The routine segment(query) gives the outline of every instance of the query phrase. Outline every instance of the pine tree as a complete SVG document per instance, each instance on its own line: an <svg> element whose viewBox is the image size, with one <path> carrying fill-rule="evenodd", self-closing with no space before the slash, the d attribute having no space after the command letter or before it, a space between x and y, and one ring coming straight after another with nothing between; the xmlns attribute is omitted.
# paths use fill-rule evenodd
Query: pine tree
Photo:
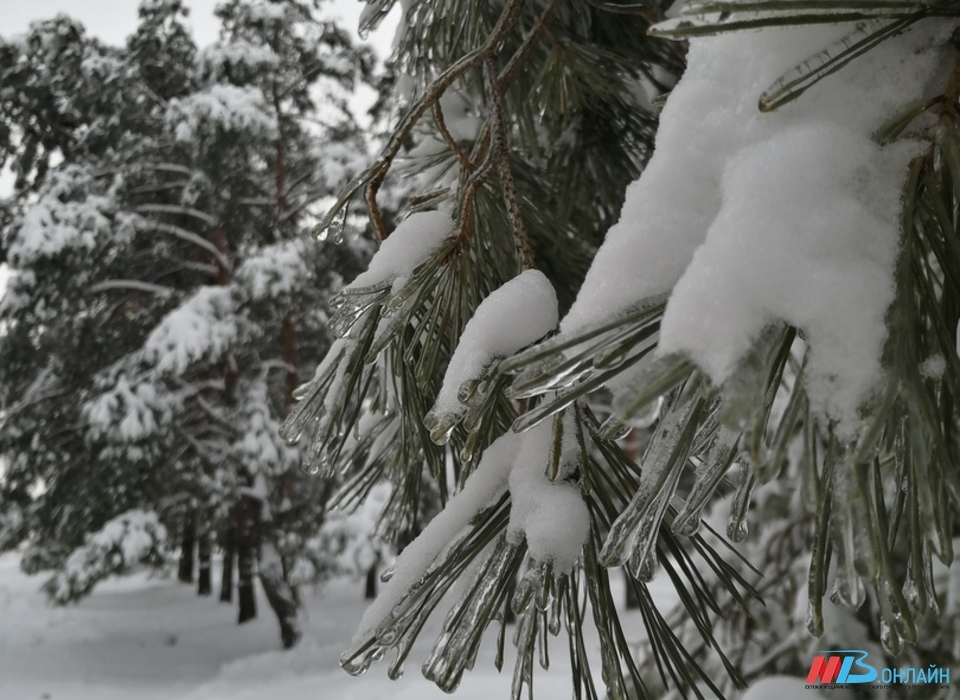
<svg viewBox="0 0 960 700"><path fill-rule="evenodd" d="M352 222L346 223L347 245L305 243L299 233L321 199L328 198L365 163L365 144L344 102L356 82L368 76L370 61L334 24L317 20L311 3L236 1L221 5L222 39L212 47L198 51L183 26L184 3L146 1L141 6L141 24L124 49L105 49L67 20L36 24L24 44L4 44L4 84L11 91L2 114L18 174L16 207L3 236L5 256L14 273L2 305L2 452L9 461L2 500L29 514L26 524L4 529L29 540L33 568L57 568L48 590L60 603L86 594L99 578L141 563L102 554L107 543L123 541L124 523L151 518L154 544L138 558L154 564L181 543L181 578L193 579L195 548L199 558L199 593L210 594L210 547L214 537L228 541L238 556L239 621L255 616L255 576L279 618L284 647L300 639L297 596L289 575L325 519L327 486L310 479L298 488L299 453L279 440L277 427L303 372L310 372L327 346L328 292L355 271L364 247ZM104 90L89 104L76 71L100 71ZM69 130L58 112L39 124L35 102L71 106ZM23 65L42 66L46 80L37 80ZM53 135L34 147L32 131Z"/></svg>
<svg viewBox="0 0 960 700"><path fill-rule="evenodd" d="M460 576L470 576L423 668L424 675L450 692L473 664L484 627L500 626L497 664L502 663L507 608L516 613L514 697L531 685L535 654L546 665L549 636L567 631L576 697L597 697L584 640L584 606L598 631L602 677L609 696L657 697L666 685L682 696L722 695L774 668L798 673L815 637L852 643L879 637L891 666L955 662L955 599L938 568L952 565L956 508L956 341L958 77L955 41L960 6L953 0L894 3L695 2L664 22L668 4L449 0L438 3L404 3L395 58L404 109L377 162L348 188L318 228L322 235L361 190L381 246L367 271L341 293L331 326L339 337L283 426L289 440L302 440L314 471L345 476L337 501L354 499L385 477L395 486L380 529L395 533L414 520L422 491L435 488L445 507L401 555L341 663L357 674L393 650L388 675L397 677L425 620ZM608 567L621 567L639 599L652 659L638 669L610 594ZM431 181L409 200L407 218L391 226L380 213L378 190L406 166ZM656 609L645 585L664 570L681 599L679 620ZM749 552L777 576L768 584L728 544L747 541L751 524L765 535ZM719 493L731 495L726 539L702 517ZM635 460L619 440L632 429L655 426L642 460ZM807 638L786 638L796 604L808 600ZM824 629L826 593L854 627ZM370 1L362 23L373 27L395 3ZM744 623L732 628L745 645L721 643L719 616ZM764 612L754 603L763 592L776 604ZM789 651L765 657L774 642ZM669 90L657 129L656 107ZM353 444L376 447L358 457Z"/></svg>

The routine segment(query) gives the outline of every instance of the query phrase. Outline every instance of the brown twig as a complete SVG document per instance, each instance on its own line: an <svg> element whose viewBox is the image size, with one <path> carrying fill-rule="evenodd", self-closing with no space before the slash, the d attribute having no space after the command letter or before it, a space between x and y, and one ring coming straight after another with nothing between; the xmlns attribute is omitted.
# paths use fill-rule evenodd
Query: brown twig
<svg viewBox="0 0 960 700"><path fill-rule="evenodd" d="M502 94L494 74L495 68L492 57L484 63L484 77L491 104L491 112L493 136L492 151L499 178L508 216L514 235L514 239L518 262L522 270L534 267L533 254L523 219L519 199L511 170L506 120Z"/></svg>
<svg viewBox="0 0 960 700"><path fill-rule="evenodd" d="M524 0L509 0L499 18L494 28L484 45L466 55L451 66L435 80L404 118L398 128L392 135L381 157L371 170L371 175L366 188L365 197L372 225L377 238L382 241L388 236L376 198L378 192L393 161L399 153L414 127L432 106L443 94L464 72L481 63L486 57L499 51L500 45L518 17Z"/></svg>
<svg viewBox="0 0 960 700"><path fill-rule="evenodd" d="M434 118L442 137L450 149L456 156L461 165L461 169L466 173L472 172L474 168L469 156L448 130L439 100L433 103L433 110Z"/></svg>
<svg viewBox="0 0 960 700"><path fill-rule="evenodd" d="M533 28L498 77L497 86L500 93L505 93L520 68L530 55L544 32L548 31L548 27L553 15L554 8L552 3L541 14L536 21ZM491 129L491 120L488 119L482 128L470 157L473 161L482 150L486 148Z"/></svg>
<svg viewBox="0 0 960 700"><path fill-rule="evenodd" d="M473 232L472 215L473 203L479 189L492 173L495 162L494 148L491 146L488 150L485 159L477 169L468 178L463 189L463 196L459 211L457 231L457 244L455 251L461 250L471 242Z"/></svg>

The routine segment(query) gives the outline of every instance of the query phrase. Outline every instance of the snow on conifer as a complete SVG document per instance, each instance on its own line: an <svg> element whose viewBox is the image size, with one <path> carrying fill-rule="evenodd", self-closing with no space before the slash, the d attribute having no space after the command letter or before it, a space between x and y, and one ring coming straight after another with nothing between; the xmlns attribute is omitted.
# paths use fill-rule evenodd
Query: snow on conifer
<svg viewBox="0 0 960 700"><path fill-rule="evenodd" d="M353 641L359 644L387 618L405 595L423 576L438 556L469 524L474 515L505 492L509 475L522 444L523 437L508 433L497 440L486 449L475 471L467 480L463 489L453 496L441 513L434 517L422 532L398 557L391 576L382 588L380 594L365 612Z"/></svg>
<svg viewBox="0 0 960 700"><path fill-rule="evenodd" d="M270 110L260 88L215 84L203 91L172 101L167 109L166 120L174 128L177 141L194 142L203 129L254 133L263 138L275 138L278 130L276 117Z"/></svg>
<svg viewBox="0 0 960 700"><path fill-rule="evenodd" d="M538 340L554 329L559 318L557 298L552 285L543 273L537 270L527 270L494 291L481 303L462 332L456 349L448 365L440 392L425 422L438 439L445 437L467 409L465 403L459 396L461 392L473 393L467 383L479 380L491 371L493 363L518 351Z"/></svg>
<svg viewBox="0 0 960 700"><path fill-rule="evenodd" d="M547 457L552 452L553 426L548 422L542 423L525 434L523 442L508 479L511 502L511 508L508 534L515 540L525 539L530 557L539 562L550 563L558 573L571 571L590 532L590 516L577 485L567 482L578 465L579 453L574 436L575 427L572 418L566 417L563 426L563 439L558 456L557 472L552 479L548 476Z"/></svg>
<svg viewBox="0 0 960 700"><path fill-rule="evenodd" d="M952 25L929 19L901 37L891 39L811 89L801 99L767 115L757 110L756 100L779 76L807 58L812 47L829 45L843 36L847 28L815 26L692 39L686 72L669 99L661 117L655 153L645 172L628 190L620 221L610 230L572 309L560 325L567 335L627 310L642 298L673 291L662 324L660 354L681 353L691 357L717 384L724 382L764 328L780 320L802 329L811 344L807 388L816 410L848 433L856 423L858 407L879 379L885 313L893 298L893 268L898 245L900 192L909 160L920 152L920 142L905 140L881 148L873 134L894 115L923 95L931 79L937 76Z"/></svg>
<svg viewBox="0 0 960 700"><path fill-rule="evenodd" d="M182 373L193 363L204 358L216 358L226 351L237 338L240 332L238 322L235 316L235 301L231 287L208 285L199 288L197 292L182 305L167 315L146 340L145 352L160 371Z"/></svg>
<svg viewBox="0 0 960 700"><path fill-rule="evenodd" d="M446 238L453 232L455 225L449 214L437 210L412 214L399 225L382 244L370 262L367 270L356 277L352 283L345 288L345 292L380 285L388 281L400 284L411 272L437 250Z"/></svg>
<svg viewBox="0 0 960 700"><path fill-rule="evenodd" d="M163 564L166 547L167 534L156 513L137 509L122 514L109 521L97 532L87 536L85 544L70 555L59 572L45 584L45 590L55 603L64 604L77 599L88 593L97 582L111 575L125 573L144 562L155 566Z"/></svg>

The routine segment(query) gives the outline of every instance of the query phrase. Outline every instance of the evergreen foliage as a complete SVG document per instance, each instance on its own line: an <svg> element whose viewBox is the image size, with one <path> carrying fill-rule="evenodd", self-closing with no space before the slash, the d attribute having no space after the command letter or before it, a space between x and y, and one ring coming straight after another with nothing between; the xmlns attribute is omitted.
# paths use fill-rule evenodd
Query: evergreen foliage
<svg viewBox="0 0 960 700"><path fill-rule="evenodd" d="M331 327L340 336L282 428L288 440L305 440L308 468L325 476L344 475L336 502L356 501L385 477L396 486L380 527L394 533L417 521L421 492L434 487L445 507L401 558L342 659L346 671L361 673L391 650L389 676L398 677L425 620L459 577L468 577L422 670L445 691L454 690L475 659L483 628L499 626L497 664L502 664L509 607L517 616L513 697L532 687L534 657L547 666L549 637L566 631L576 697L599 697L583 640L587 614L597 628L607 696L657 697L668 686L681 696L723 695L773 667L795 673L815 643L785 631L809 598L808 632L824 636L824 595L856 614L857 635L849 643L879 638L887 655L915 664L955 662L953 597L938 566L951 567L959 491L955 488L957 320L955 278L958 67L921 76L936 86L915 103L888 114L870 147L902 153L909 138L920 143L905 178L897 261L890 273L893 303L886 312L880 376L857 401L854 419L822 399L817 339L808 325L771 317L719 380L697 353L658 349L672 289L630 299L595 262L593 290L617 299L561 324L559 333L519 351L494 352L456 387L442 384L469 321L505 283L533 267L545 273L556 289L561 311L568 310L602 234L616 220L623 192L651 155L658 105L684 68L685 40L740 30L825 25L840 39L826 45L808 33L807 59L749 99L764 112L794 109L811 91L915 27L937 40L925 49L956 63L949 41L959 10L956 2L696 2L664 22L664 5L571 1L448 2L405 3L394 58L403 110L379 160L351 184L316 230L322 235L361 191L382 247L363 282L342 291ZM621 567L638 595L649 642L649 663L637 668L610 594L608 567ZM428 180L409 202L409 219L390 227L379 210L378 190L402 168L410 168ZM680 617L667 617L653 603L645 586L660 571L669 576L681 601ZM746 542L752 519L764 526L764 540L747 550L765 573L774 567L789 589L781 594L729 544ZM726 539L702 520L719 493L732 495ZM633 459L620 440L632 427L656 425L642 461ZM368 1L364 27L376 26L394 2ZM447 213L446 240L436 240L437 219L420 219L429 208ZM461 405L445 413L435 399L452 388ZM722 642L717 621L722 616L741 644ZM580 530L563 517L585 508L590 522ZM843 393L850 378L839 372L826 383ZM764 610L755 603L765 592L776 604ZM686 114L690 128L712 114ZM350 448L375 445L366 459ZM646 213L633 207L620 222Z"/></svg>
<svg viewBox="0 0 960 700"><path fill-rule="evenodd" d="M0 119L7 161L18 176L2 234L4 258L12 273L0 309L0 451L6 464L0 495L4 549L26 542L25 563L58 570L48 589L58 603L84 596L101 576L130 567L142 556L113 561L114 554L88 538L126 512L149 511L173 541L200 543L201 569L209 570L210 541L230 539L241 556L240 587L251 591L259 551L261 581L280 618L285 646L298 641L297 598L287 574L314 553L307 545L325 521L328 486L311 479L297 484L300 454L280 440L276 430L302 372L309 372L329 345L327 297L355 271L367 248L350 221L345 245L306 242L300 233L324 198L329 198L365 164L365 140L346 107L346 96L370 74L372 59L331 22L318 19L314 3L231 0L218 7L222 35L215 45L198 50L184 25L184 2L145 0L140 7L140 24L123 49L104 47L66 17L34 24L23 40L0 42ZM74 574L81 559L98 573ZM151 552L149 563L160 563L163 549Z"/></svg>

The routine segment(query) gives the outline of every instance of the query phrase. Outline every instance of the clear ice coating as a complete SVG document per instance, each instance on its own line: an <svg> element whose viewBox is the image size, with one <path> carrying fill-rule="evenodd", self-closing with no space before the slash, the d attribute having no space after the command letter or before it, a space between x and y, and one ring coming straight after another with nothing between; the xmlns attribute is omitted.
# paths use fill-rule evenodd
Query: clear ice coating
<svg viewBox="0 0 960 700"><path fill-rule="evenodd" d="M595 539L592 537L584 548L584 567L582 580L586 585L594 622L600 642L601 666L601 677L606 687L608 697L619 700L624 697L625 692L620 672L620 662L614 638L613 623L609 614L610 608L602 602L602 593L599 581L599 563L595 546ZM571 602L574 607L579 605L575 595Z"/></svg>
<svg viewBox="0 0 960 700"><path fill-rule="evenodd" d="M824 623L822 612L822 600L810 597L807 604L806 627L810 634L818 638L823 635Z"/></svg>
<svg viewBox="0 0 960 700"><path fill-rule="evenodd" d="M740 471L737 488L732 502L727 529L727 535L730 540L736 543L740 543L746 540L749 532L746 518L752 493L756 482L752 468L745 462L739 462Z"/></svg>
<svg viewBox="0 0 960 700"><path fill-rule="evenodd" d="M626 423L630 428L647 429L652 426L660 417L663 404L663 396L651 401L645 406L638 410L628 419Z"/></svg>
<svg viewBox="0 0 960 700"><path fill-rule="evenodd" d="M643 470L635 495L612 525L600 555L600 562L605 566L618 566L630 559L631 551L645 551L653 548L660 524L675 490L693 440L698 419L705 401L695 389L684 395L679 394L660 422L642 460Z"/></svg>
<svg viewBox="0 0 960 700"><path fill-rule="evenodd" d="M702 512L737 456L737 445L740 435L736 430L721 426L707 452L706 458L695 468L695 479L683 508L673 521L673 530L677 535L694 536L700 529Z"/></svg>
<svg viewBox="0 0 960 700"><path fill-rule="evenodd" d="M440 634L428 658L423 665L423 675L446 692L452 692L457 688L464 673L474 662L484 630L501 608L506 591L505 581L512 579L511 570L515 571L519 560L518 545L511 543L504 532L500 537L474 577L466 592L449 611Z"/></svg>

